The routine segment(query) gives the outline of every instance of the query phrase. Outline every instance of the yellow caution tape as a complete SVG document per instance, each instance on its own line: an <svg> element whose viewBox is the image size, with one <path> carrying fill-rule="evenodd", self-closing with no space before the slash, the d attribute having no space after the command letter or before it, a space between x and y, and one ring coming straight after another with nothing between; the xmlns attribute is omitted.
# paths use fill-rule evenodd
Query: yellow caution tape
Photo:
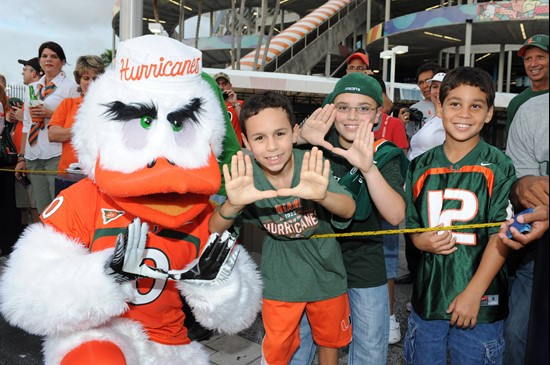
<svg viewBox="0 0 550 365"><path fill-rule="evenodd" d="M352 237L363 236L390 235L404 233L421 233L431 231L439 231L472 229L494 227L499 227L505 222L495 222L493 223L485 223L456 226L435 227L419 228L409 228L389 230L369 231L342 233L317 234L310 237L316 239L323 238ZM20 173L43 174L67 174L63 171L31 170L19 170ZM17 170L0 168L0 172L15 172ZM219 203L210 200L216 207Z"/></svg>
<svg viewBox="0 0 550 365"><path fill-rule="evenodd" d="M420 228L410 228L389 230L369 231L343 233L317 234L310 237L312 238L325 238L346 237L363 236L386 235L396 234L403 233L419 233L431 231L459 230L494 227L499 227L505 222L496 222L492 223L484 223L455 226L434 227Z"/></svg>
<svg viewBox="0 0 550 365"><path fill-rule="evenodd" d="M16 172L28 174L50 174L54 175L63 174L67 174L67 172L66 171L62 171L34 170L18 170L12 169L0 168L0 172Z"/></svg>

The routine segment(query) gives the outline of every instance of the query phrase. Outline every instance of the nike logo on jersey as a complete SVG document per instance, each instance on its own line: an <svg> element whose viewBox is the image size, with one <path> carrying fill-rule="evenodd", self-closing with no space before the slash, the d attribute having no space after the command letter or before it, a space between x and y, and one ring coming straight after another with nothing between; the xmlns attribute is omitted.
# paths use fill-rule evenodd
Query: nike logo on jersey
<svg viewBox="0 0 550 365"><path fill-rule="evenodd" d="M103 208L101 210L102 213L103 223L105 225L115 220L124 214L126 212L111 209L107 209Z"/></svg>
<svg viewBox="0 0 550 365"><path fill-rule="evenodd" d="M488 166L493 164L491 163L485 162L481 162L480 165L483 166Z"/></svg>

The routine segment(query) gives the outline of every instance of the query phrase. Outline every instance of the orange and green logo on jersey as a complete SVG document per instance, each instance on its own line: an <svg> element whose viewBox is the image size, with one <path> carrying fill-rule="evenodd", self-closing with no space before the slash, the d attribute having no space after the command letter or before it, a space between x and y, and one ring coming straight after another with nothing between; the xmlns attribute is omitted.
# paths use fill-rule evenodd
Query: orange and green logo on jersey
<svg viewBox="0 0 550 365"><path fill-rule="evenodd" d="M124 214L126 212L122 211L102 208L101 211L102 212L103 224L107 224L115 220Z"/></svg>

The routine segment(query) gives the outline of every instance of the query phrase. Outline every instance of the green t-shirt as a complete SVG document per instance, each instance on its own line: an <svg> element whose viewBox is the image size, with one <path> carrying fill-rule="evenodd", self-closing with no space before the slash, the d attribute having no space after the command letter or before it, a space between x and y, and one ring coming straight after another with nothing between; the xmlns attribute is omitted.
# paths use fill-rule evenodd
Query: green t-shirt
<svg viewBox="0 0 550 365"><path fill-rule="evenodd" d="M535 91L532 90L531 87L529 87L513 98L510 102L507 108L507 120L505 132L505 143L507 139L510 126L514 118L516 113L520 106L533 97L541 95L549 92L549 90Z"/></svg>
<svg viewBox="0 0 550 365"><path fill-rule="evenodd" d="M387 283L382 236L365 236L363 237L341 237L337 239L341 247L348 278L348 288L363 288L376 287ZM380 169L381 174L392 188L404 197L403 185L404 181L401 171L401 163L404 157L401 149L394 147L401 153L385 163ZM372 204L372 213L364 220L354 219L346 231L353 232L381 230L376 209ZM335 176L338 180L350 172L353 167L345 158L332 154L330 156L332 168ZM340 147L337 133L331 133L328 137L328 141L335 147ZM360 201L355 202L358 206L364 203ZM342 232L337 229L337 233Z"/></svg>
<svg viewBox="0 0 550 365"><path fill-rule="evenodd" d="M253 223L266 232L262 247L261 272L264 286L263 297L269 299L290 302L308 302L329 299L343 294L347 291L346 274L339 245L335 238L311 239L311 235L334 233L331 223L336 227L344 229L351 220L332 219L331 213L313 201L303 200L294 196L288 196L261 200L247 206L235 223L236 229L244 223ZM259 164L254 160L253 167L254 184L258 190L273 190L274 188L265 175ZM296 187L299 183L304 151L294 149L294 170L291 187ZM336 193L350 195L331 175L329 182L328 191Z"/></svg>
<svg viewBox="0 0 550 365"><path fill-rule="evenodd" d="M407 202L406 223L407 228L432 227L442 223L446 226L505 221L511 214L511 207L508 197L510 188L515 181L515 172L511 159L495 147L489 145L482 140L463 159L453 165L447 158L442 145L433 148L410 162L406 185ZM490 236L498 231L499 227L469 229L453 232L453 236L457 238L457 250L449 255L442 255L422 252L413 286L412 304L416 312L423 318L429 320L435 319L450 320L450 315L446 311L452 300L463 291L477 270ZM508 312L507 301L507 278L503 267L493 279L482 300L477 323L491 323L505 318Z"/></svg>

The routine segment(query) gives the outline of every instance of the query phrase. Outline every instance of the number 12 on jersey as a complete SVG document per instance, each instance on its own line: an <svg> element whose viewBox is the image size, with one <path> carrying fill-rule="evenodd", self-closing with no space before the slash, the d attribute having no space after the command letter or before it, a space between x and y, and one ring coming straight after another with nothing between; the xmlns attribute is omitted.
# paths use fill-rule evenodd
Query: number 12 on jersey
<svg viewBox="0 0 550 365"><path fill-rule="evenodd" d="M450 189L428 191L428 219L429 227L434 227L442 223L445 226L452 226L454 222L468 222L472 220L478 212L478 200L476 195L472 192L468 190L458 189ZM471 233L457 232L451 231L452 237L456 239L456 244L472 245L476 245L476 233ZM443 210L443 206L444 200L454 200L462 202L459 209L447 209Z"/></svg>

